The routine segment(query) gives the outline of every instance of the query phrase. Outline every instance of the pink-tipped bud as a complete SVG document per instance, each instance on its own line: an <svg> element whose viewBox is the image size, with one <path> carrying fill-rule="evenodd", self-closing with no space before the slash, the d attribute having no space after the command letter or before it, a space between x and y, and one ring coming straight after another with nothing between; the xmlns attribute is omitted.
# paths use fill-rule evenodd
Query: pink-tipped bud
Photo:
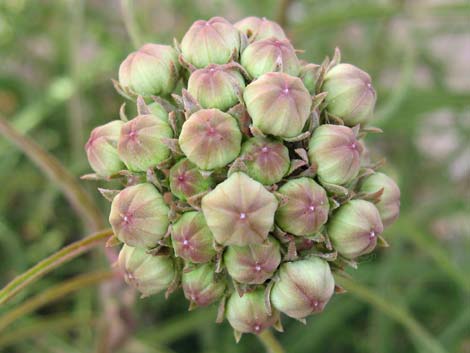
<svg viewBox="0 0 470 353"><path fill-rule="evenodd" d="M263 17L262 18L251 16L243 19L235 23L234 26L240 31L245 34L250 41L256 41L270 38L274 38L280 40L287 39L284 31L280 25Z"/></svg>
<svg viewBox="0 0 470 353"><path fill-rule="evenodd" d="M283 73L267 73L262 76L247 86L244 92L244 100L249 114L253 121L253 125L259 129L264 133L287 138L294 137L301 133L311 112L312 98L300 79Z"/></svg>
<svg viewBox="0 0 470 353"><path fill-rule="evenodd" d="M224 254L224 263L230 276L235 280L241 283L250 284L262 284L273 275L280 263L281 259L280 247L278 242L273 238L269 238L266 242L259 244L253 244L241 247L232 245L227 248Z"/></svg>
<svg viewBox="0 0 470 353"><path fill-rule="evenodd" d="M327 108L328 112L343 119L346 125L350 126L354 126L358 124L364 125L372 118L376 100L376 93L371 83L371 78L367 73L352 65L348 64L338 64L326 73L322 89L328 93L325 100L327 104Z"/></svg>
<svg viewBox="0 0 470 353"><path fill-rule="evenodd" d="M361 192L372 193L377 192L383 189L383 192L378 203L375 204L379 212L384 226L386 227L390 225L398 218L400 209L400 190L394 180L382 173L378 172L368 177L362 182L360 189Z"/></svg>
<svg viewBox="0 0 470 353"><path fill-rule="evenodd" d="M162 140L173 137L173 132L169 124L152 115L140 115L125 123L122 127L118 144L118 152L120 157L131 171L147 171L148 168L155 166L166 159L170 156L170 150Z"/></svg>
<svg viewBox="0 0 470 353"><path fill-rule="evenodd" d="M127 283L142 293L143 297L156 294L168 288L174 280L176 273L173 262L170 257L162 256L155 256L150 254L144 249L124 245L119 254L117 265L124 275L124 278Z"/></svg>
<svg viewBox="0 0 470 353"><path fill-rule="evenodd" d="M287 147L282 142L267 138L261 137L254 137L249 139L243 144L241 153L244 158L244 162L247 168L247 174L254 179L266 185L270 185L279 182L288 171L290 166L289 152Z"/></svg>
<svg viewBox="0 0 470 353"><path fill-rule="evenodd" d="M175 164L170 170L170 174L169 179L171 192L177 197L182 200L186 200L192 196L208 190L213 184L213 180L211 176L204 176L195 164L191 163L188 159L184 158Z"/></svg>
<svg viewBox="0 0 470 353"><path fill-rule="evenodd" d="M279 314L275 309L270 316L265 303L265 292L263 287L254 291L245 293L242 297L236 292L232 294L227 303L226 310L226 317L232 327L237 331L241 333L251 333L258 334L267 328L272 326L279 321Z"/></svg>
<svg viewBox="0 0 470 353"><path fill-rule="evenodd" d="M122 63L119 69L119 80L120 84L124 89L132 92L133 94L145 96L158 95L168 95L173 91L179 79L180 66L178 62L178 57L176 52L171 46L152 44L146 44L138 50L130 54Z"/></svg>
<svg viewBox="0 0 470 353"><path fill-rule="evenodd" d="M201 212L185 212L182 216L172 227L171 235L173 247L176 255L187 261L194 263L205 263L210 261L215 256L216 252L213 246L214 239L207 225L204 217Z"/></svg>
<svg viewBox="0 0 470 353"><path fill-rule="evenodd" d="M238 172L232 174L224 181L202 199L202 209L208 225L218 243L224 245L237 245L242 246L255 243L262 243L267 237L274 223L274 215L278 205L278 202L274 195L267 191L263 185L249 177L244 173Z"/></svg>
<svg viewBox="0 0 470 353"><path fill-rule="evenodd" d="M334 292L334 279L328 263L320 258L314 257L302 260L284 263L280 268L278 281L274 285L271 292L271 300L272 304L276 309L293 318L302 319L312 314L317 313L322 311Z"/></svg>
<svg viewBox="0 0 470 353"><path fill-rule="evenodd" d="M203 264L187 272L183 272L182 279L182 286L186 299L196 305L201 307L209 305L222 297L226 287L226 285L223 279L216 279L215 266L212 264Z"/></svg>
<svg viewBox="0 0 470 353"><path fill-rule="evenodd" d="M236 68L220 65L209 65L208 67L194 71L191 75L188 82L188 91L198 102L204 108L216 108L225 111L238 103L240 95L245 87L245 82L243 77Z"/></svg>
<svg viewBox="0 0 470 353"><path fill-rule="evenodd" d="M346 184L352 181L359 173L361 162L362 145L358 142L352 129L345 126L325 124L316 128L310 141L308 155L310 160L317 168L317 173L321 182L340 185Z"/></svg>
<svg viewBox="0 0 470 353"><path fill-rule="evenodd" d="M312 235L319 231L321 227L325 224L328 218L329 207L329 203L326 192L323 188L312 179L305 177L290 180L279 189L279 192L286 197L287 201L278 210L276 214L276 224L287 232L299 236Z"/></svg>
<svg viewBox="0 0 470 353"><path fill-rule="evenodd" d="M241 56L241 63L242 65L252 77L257 78L265 73L272 72L282 72L294 76L298 76L300 69L300 63L297 57L295 50L288 39L281 40L273 38L269 38L251 43L243 52Z"/></svg>
<svg viewBox="0 0 470 353"><path fill-rule="evenodd" d="M370 202L364 200L356 199L348 202L340 207L333 215L328 225L328 234L335 249L343 256L350 259L369 253L376 247L378 237L383 231L383 225L377 208Z"/></svg>
<svg viewBox="0 0 470 353"><path fill-rule="evenodd" d="M197 68L202 68L210 64L224 64L229 62L232 57L237 57L241 48L241 33L232 24L222 17L214 17L207 21L201 20L194 22L184 36L181 43L181 50L185 59Z"/></svg>
<svg viewBox="0 0 470 353"><path fill-rule="evenodd" d="M124 165L119 157L117 150L117 145L120 132L123 122L118 120L116 120L101 126L99 126L92 130L90 137L85 146L86 151L89 163L93 170L99 175L105 177L110 176L124 169Z"/></svg>
<svg viewBox="0 0 470 353"><path fill-rule="evenodd" d="M167 231L169 223L168 215L169 210L162 197L155 187L148 183L144 183L128 187L122 190L113 200L110 213L109 220L115 235L119 240L131 246L151 248L156 246L158 241L163 238Z"/></svg>
<svg viewBox="0 0 470 353"><path fill-rule="evenodd" d="M242 136L236 120L232 116L217 109L202 109L191 115L189 119L184 123L179 138L179 144L183 152L191 162L201 169L205 170L209 170L223 167L235 159L240 153Z"/></svg>

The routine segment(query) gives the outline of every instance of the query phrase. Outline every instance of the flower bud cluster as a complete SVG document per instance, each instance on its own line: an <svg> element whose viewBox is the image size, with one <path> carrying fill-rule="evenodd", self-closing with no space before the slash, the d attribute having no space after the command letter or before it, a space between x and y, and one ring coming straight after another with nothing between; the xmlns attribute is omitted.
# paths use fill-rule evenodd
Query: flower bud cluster
<svg viewBox="0 0 470 353"><path fill-rule="evenodd" d="M378 244L387 244L380 234L399 217L400 190L392 179L377 170L378 163L372 163L366 155L363 137L381 130L370 126L376 98L369 74L352 65L340 63L339 51L320 65L299 60L295 49L279 25L264 18L249 17L234 24L219 16L206 21L197 20L175 46L147 44L129 55L121 64L116 89L137 106L138 115L129 120L121 109L121 118L94 129L86 146L86 153L97 178L122 182L123 189L103 192L112 202L109 220L117 240L123 244L117 263L126 281L145 296L182 289L191 309L217 303L239 338L242 333L259 333L270 326L281 330L281 314L300 320L323 311L336 289L333 273L355 264L356 259L373 251Z"/></svg>

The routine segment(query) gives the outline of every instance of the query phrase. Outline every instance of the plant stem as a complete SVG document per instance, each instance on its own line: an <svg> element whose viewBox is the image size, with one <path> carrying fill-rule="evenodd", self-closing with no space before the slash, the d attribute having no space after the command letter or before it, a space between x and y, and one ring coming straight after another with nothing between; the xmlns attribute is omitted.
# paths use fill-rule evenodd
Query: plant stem
<svg viewBox="0 0 470 353"><path fill-rule="evenodd" d="M336 275L335 278L336 283L343 287L349 292L360 299L368 303L402 325L406 330L416 345L424 348L423 350L430 353L448 353L441 345L416 319L412 317L408 311L401 307L394 304L390 301L364 286L350 279Z"/></svg>
<svg viewBox="0 0 470 353"><path fill-rule="evenodd" d="M0 134L2 135L27 155L48 177L52 182L58 186L89 229L95 231L103 227L103 223L101 213L91 197L77 181L73 175L69 173L57 159L44 150L36 143L31 139L18 133L6 120L0 117Z"/></svg>
<svg viewBox="0 0 470 353"><path fill-rule="evenodd" d="M266 349L267 353L285 353L285 351L279 342L274 335L271 330L267 329L261 333L257 336L263 345Z"/></svg>
<svg viewBox="0 0 470 353"><path fill-rule="evenodd" d="M122 15L126 29L131 40L134 48L139 48L142 44L142 40L141 36L140 31L135 18L135 14L133 0L121 0L121 7Z"/></svg>
<svg viewBox="0 0 470 353"><path fill-rule="evenodd" d="M10 330L1 336L0 337L0 350L6 347L25 340L32 337L41 337L42 333L52 332L65 331L85 325L88 327L92 326L96 323L96 319L86 316L82 316L82 317L58 315L59 316L50 316L45 319L36 321L32 323L14 330Z"/></svg>
<svg viewBox="0 0 470 353"><path fill-rule="evenodd" d="M291 0L280 0L277 16L277 21L281 27L286 28L288 25L288 12L289 8L293 1Z"/></svg>
<svg viewBox="0 0 470 353"><path fill-rule="evenodd" d="M32 283L60 265L78 256L92 248L100 244L101 244L113 234L111 229L107 229L91 235L79 241L73 243L60 250L37 264L24 273L15 278L0 291L0 306L6 302L28 285Z"/></svg>
<svg viewBox="0 0 470 353"><path fill-rule="evenodd" d="M98 272L89 273L77 276L60 284L50 288L33 297L32 298L3 315L0 319L0 332L4 330L9 325L21 317L32 312L42 306L65 296L68 294L88 286L103 282L103 281L112 279L115 274L110 271L96 271Z"/></svg>

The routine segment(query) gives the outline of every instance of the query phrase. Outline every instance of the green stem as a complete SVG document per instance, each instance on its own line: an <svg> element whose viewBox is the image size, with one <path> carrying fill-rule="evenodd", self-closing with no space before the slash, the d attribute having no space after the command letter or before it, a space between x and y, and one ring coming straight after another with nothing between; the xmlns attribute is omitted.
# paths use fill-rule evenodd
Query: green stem
<svg viewBox="0 0 470 353"><path fill-rule="evenodd" d="M407 310L394 304L390 301L364 286L352 280L336 275L335 277L336 283L343 287L349 292L355 296L371 305L399 323L404 327L416 345L424 348L424 351L431 353L448 353L441 345L420 323L413 318Z"/></svg>
<svg viewBox="0 0 470 353"><path fill-rule="evenodd" d="M77 317L60 315L53 317L48 317L43 320L39 320L25 326L20 327L14 330L10 330L1 336L0 337L0 350L8 346L10 346L16 343L32 337L41 337L43 333L52 332L65 331L83 326L91 327L96 323L96 319L87 316Z"/></svg>
<svg viewBox="0 0 470 353"><path fill-rule="evenodd" d="M90 196L77 181L73 175L68 172L56 158L43 149L31 139L18 133L6 120L0 117L0 133L13 144L15 145L31 159L51 181L59 187L65 196L87 226L90 229L95 231L103 227L101 212Z"/></svg>
<svg viewBox="0 0 470 353"><path fill-rule="evenodd" d="M280 0L277 16L277 21L281 27L285 28L288 27L288 12L289 8L293 1L294 0Z"/></svg>
<svg viewBox="0 0 470 353"><path fill-rule="evenodd" d="M100 283L104 281L112 279L115 274L110 271L96 271L98 272L89 273L77 276L60 284L50 288L33 297L32 298L3 315L0 319L0 332L18 319L49 303L59 299L73 292L88 286Z"/></svg>
<svg viewBox="0 0 470 353"><path fill-rule="evenodd" d="M285 353L285 351L279 342L274 335L271 330L267 329L268 330L265 330L257 336L265 348L267 353Z"/></svg>
<svg viewBox="0 0 470 353"><path fill-rule="evenodd" d="M28 285L32 283L60 265L78 256L92 248L100 244L101 244L113 234L111 229L107 229L91 235L79 241L73 243L60 250L37 264L24 273L15 278L0 291L0 306L6 302Z"/></svg>
<svg viewBox="0 0 470 353"><path fill-rule="evenodd" d="M121 0L121 7L122 15L126 29L131 40L134 48L138 48L143 44L141 34L135 18L135 14L133 0Z"/></svg>
<svg viewBox="0 0 470 353"><path fill-rule="evenodd" d="M450 256L440 247L432 237L425 235L416 224L409 220L404 219L399 222L399 227L408 233L407 239L415 244L415 246L432 258L436 265L458 284L464 290L468 293L470 293L470 280L466 273L462 272L457 265L450 260Z"/></svg>

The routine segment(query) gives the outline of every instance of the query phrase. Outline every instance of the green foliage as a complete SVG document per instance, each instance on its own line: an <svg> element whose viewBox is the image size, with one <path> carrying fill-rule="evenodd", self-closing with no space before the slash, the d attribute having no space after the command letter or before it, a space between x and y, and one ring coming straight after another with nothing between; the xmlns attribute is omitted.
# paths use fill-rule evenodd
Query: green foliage
<svg viewBox="0 0 470 353"><path fill-rule="evenodd" d="M387 156L386 170L399 182L402 194L402 210L400 220L383 235L392 247L375 255L376 259L363 258L354 274L355 285L346 295L337 295L321 315L310 318L305 326L294 320L283 320L287 332L278 338L288 353L321 352L428 352L431 345L436 352L469 352L470 234L470 173L469 168L470 144L470 70L464 44L470 40L468 22L469 8L465 1L449 0L440 5L433 1L354 1L350 0L208 1L171 0L110 2L90 0L53 1L5 0L0 2L0 118L5 118L19 133L26 134L57 159L76 177L89 172L83 147L91 128L117 118L121 100L108 78L117 78L118 65L133 48L133 42L148 41L171 44L174 34L178 39L194 19L222 15L233 21L249 15L286 19L285 25L297 48L305 49L302 59L317 62L339 45L344 61L351 62L370 73L378 93L378 112L374 123L386 132L382 137L367 137L380 151L370 150L372 159L378 154ZM50 352L52 347L65 352L251 352L263 349L255 337L246 336L235 346L229 324L214 325L215 307L184 314L186 302L180 292L166 300L161 295L140 300L120 281L110 281L97 286L66 292L67 296L54 295L57 300L19 317L0 332L0 352ZM0 286L87 232L78 214L61 192L62 184L53 184L23 153L0 137ZM11 313L36 295L58 288L70 277L107 268L107 261L101 250L75 259L36 282L0 308L0 320L10 321ZM100 183L78 181L93 196L100 209L106 211L108 204L95 190Z"/></svg>

